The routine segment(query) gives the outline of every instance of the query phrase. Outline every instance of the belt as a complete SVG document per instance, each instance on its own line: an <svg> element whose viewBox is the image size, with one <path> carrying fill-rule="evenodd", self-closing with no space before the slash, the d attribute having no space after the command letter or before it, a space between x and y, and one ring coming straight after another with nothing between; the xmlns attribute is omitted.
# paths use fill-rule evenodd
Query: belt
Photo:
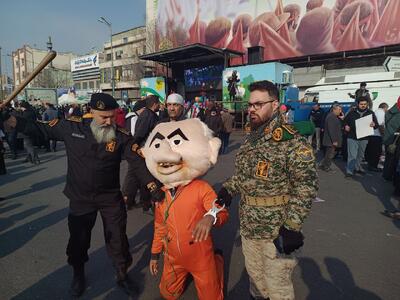
<svg viewBox="0 0 400 300"><path fill-rule="evenodd" d="M245 196L245 202L247 205L254 206L264 206L269 207L283 205L287 204L289 201L289 195L279 195L277 196L256 197L250 196Z"/></svg>

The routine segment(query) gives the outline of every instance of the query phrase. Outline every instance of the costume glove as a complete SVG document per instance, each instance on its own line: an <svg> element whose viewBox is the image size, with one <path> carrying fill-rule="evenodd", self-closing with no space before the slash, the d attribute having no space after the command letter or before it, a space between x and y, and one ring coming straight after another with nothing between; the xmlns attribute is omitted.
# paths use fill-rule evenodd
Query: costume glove
<svg viewBox="0 0 400 300"><path fill-rule="evenodd" d="M299 231L295 231L287 229L283 226L281 226L279 232L279 236L273 241L279 253L283 253L289 255L289 254L303 246L304 242L303 243L304 238L303 234Z"/></svg>
<svg viewBox="0 0 400 300"><path fill-rule="evenodd" d="M225 204L228 208L231 205L232 197L230 193L225 189L227 188L222 187L218 193L217 198L216 204L221 205L221 206Z"/></svg>

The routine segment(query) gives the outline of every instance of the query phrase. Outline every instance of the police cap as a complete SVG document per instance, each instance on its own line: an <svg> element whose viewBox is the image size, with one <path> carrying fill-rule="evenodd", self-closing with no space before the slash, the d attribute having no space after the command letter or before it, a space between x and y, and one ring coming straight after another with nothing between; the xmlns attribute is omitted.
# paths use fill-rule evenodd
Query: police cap
<svg viewBox="0 0 400 300"><path fill-rule="evenodd" d="M106 111L113 110L119 107L118 103L117 102L111 95L104 93L96 93L92 94L91 99L89 104L92 109L102 111Z"/></svg>

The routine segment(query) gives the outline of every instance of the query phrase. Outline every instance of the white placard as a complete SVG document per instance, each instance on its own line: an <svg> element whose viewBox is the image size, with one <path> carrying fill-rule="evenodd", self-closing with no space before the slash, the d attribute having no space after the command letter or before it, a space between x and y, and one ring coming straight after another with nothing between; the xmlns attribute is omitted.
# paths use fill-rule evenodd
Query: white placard
<svg viewBox="0 0 400 300"><path fill-rule="evenodd" d="M355 121L356 133L357 140L358 139L368 136L375 134L374 133L374 128L369 125L373 122L372 115L373 114L371 114L364 117L360 118Z"/></svg>

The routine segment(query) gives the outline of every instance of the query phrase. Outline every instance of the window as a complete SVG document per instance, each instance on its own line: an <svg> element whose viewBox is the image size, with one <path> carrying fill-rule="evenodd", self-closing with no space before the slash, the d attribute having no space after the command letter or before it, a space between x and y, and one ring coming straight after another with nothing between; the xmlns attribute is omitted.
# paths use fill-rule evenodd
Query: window
<svg viewBox="0 0 400 300"><path fill-rule="evenodd" d="M26 75L25 71L22 71L22 78L25 78L26 76Z"/></svg>
<svg viewBox="0 0 400 300"><path fill-rule="evenodd" d="M116 59L121 59L122 57L123 51L121 50L117 50L119 51L116 51L115 55Z"/></svg>
<svg viewBox="0 0 400 300"><path fill-rule="evenodd" d="M106 61L111 61L112 55L111 57L111 53L107 53L106 57Z"/></svg>
<svg viewBox="0 0 400 300"><path fill-rule="evenodd" d="M145 54L146 52L146 45L143 45L143 49L142 54Z"/></svg>
<svg viewBox="0 0 400 300"><path fill-rule="evenodd" d="M111 69L109 68L105 69L104 68L101 72L101 82L104 83L110 83L111 81Z"/></svg>
<svg viewBox="0 0 400 300"><path fill-rule="evenodd" d="M128 37L124 37L123 39L123 43L128 43Z"/></svg>
<svg viewBox="0 0 400 300"><path fill-rule="evenodd" d="M25 62L24 58L21 58L21 66L24 66Z"/></svg>
<svg viewBox="0 0 400 300"><path fill-rule="evenodd" d="M122 66L118 66L120 67L116 67L114 68L115 76L115 81L119 81L121 80L122 70Z"/></svg>
<svg viewBox="0 0 400 300"><path fill-rule="evenodd" d="M76 90L80 90L81 88L81 83L75 83L75 85L74 86Z"/></svg>
<svg viewBox="0 0 400 300"><path fill-rule="evenodd" d="M89 87L90 89L94 89L95 83L94 81L90 81L89 83Z"/></svg>
<svg viewBox="0 0 400 300"><path fill-rule="evenodd" d="M100 80L97 80L96 83L96 89L100 89Z"/></svg>
<svg viewBox="0 0 400 300"><path fill-rule="evenodd" d="M19 67L19 61L17 59L15 62L15 66L18 67Z"/></svg>
<svg viewBox="0 0 400 300"><path fill-rule="evenodd" d="M89 87L88 86L87 82L83 82L82 85L82 89L85 90Z"/></svg>

